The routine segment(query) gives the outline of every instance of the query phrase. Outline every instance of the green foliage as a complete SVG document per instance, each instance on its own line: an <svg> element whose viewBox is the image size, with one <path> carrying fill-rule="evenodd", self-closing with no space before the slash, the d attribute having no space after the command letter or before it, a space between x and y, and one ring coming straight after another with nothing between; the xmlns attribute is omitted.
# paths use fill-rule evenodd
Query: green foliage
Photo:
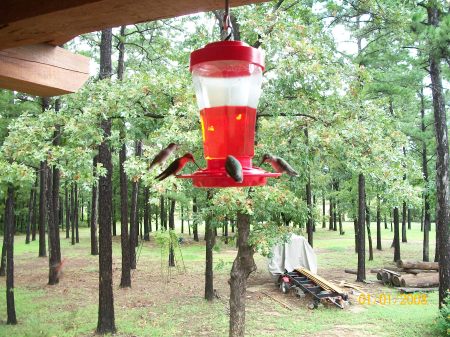
<svg viewBox="0 0 450 337"><path fill-rule="evenodd" d="M445 298L444 303L441 309L440 310L440 316L438 321L439 323L440 328L444 334L445 333L450 334L450 291L447 292L447 297Z"/></svg>

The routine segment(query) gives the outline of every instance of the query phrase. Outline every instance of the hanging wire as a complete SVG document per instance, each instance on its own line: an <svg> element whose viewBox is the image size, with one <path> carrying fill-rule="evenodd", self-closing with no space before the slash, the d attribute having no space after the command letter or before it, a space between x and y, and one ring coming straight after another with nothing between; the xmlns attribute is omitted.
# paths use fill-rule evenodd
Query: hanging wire
<svg viewBox="0 0 450 337"><path fill-rule="evenodd" d="M233 35L233 28L231 23L230 14L230 7L229 0L225 0L225 8L223 20L222 35L222 40L223 40L227 41L232 39Z"/></svg>

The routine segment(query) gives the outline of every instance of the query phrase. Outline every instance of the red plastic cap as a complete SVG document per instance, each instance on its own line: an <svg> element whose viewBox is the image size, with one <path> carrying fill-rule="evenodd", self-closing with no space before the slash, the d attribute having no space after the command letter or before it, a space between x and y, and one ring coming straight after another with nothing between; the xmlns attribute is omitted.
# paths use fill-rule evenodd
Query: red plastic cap
<svg viewBox="0 0 450 337"><path fill-rule="evenodd" d="M190 71L192 72L194 66L201 63L215 61L224 61L228 60L239 61L243 61L259 66L264 70L264 55L263 51L252 47L241 41L220 41L208 44L203 48L193 51L190 56Z"/></svg>

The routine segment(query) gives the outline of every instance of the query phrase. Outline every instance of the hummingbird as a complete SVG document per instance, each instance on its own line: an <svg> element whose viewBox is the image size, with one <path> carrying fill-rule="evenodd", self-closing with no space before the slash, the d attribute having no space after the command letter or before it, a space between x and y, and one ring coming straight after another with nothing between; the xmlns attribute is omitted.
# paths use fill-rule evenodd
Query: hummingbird
<svg viewBox="0 0 450 337"><path fill-rule="evenodd" d="M153 159L149 167L149 170L153 168L156 164L162 165L167 159L178 147L178 145L174 143L170 143L167 147L159 152Z"/></svg>
<svg viewBox="0 0 450 337"><path fill-rule="evenodd" d="M279 173L285 173L290 176L298 176L298 173L282 158L268 154L265 154L262 159L261 163L259 166L266 162L270 163L274 170L278 172Z"/></svg>
<svg viewBox="0 0 450 337"><path fill-rule="evenodd" d="M238 183L242 183L243 181L243 177L242 166L241 164L234 156L228 155L225 164L225 168L227 173L232 179Z"/></svg>
<svg viewBox="0 0 450 337"><path fill-rule="evenodd" d="M174 161L161 173L157 176L155 178L156 180L161 181L172 175L176 175L188 162L192 162L200 169L193 156L191 153L187 153L180 157L178 158Z"/></svg>

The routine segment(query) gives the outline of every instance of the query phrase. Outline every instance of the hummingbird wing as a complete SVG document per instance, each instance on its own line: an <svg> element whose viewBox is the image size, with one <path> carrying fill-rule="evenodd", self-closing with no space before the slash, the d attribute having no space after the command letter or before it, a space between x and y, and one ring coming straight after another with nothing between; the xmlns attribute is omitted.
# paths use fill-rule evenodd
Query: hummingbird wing
<svg viewBox="0 0 450 337"><path fill-rule="evenodd" d="M283 158L277 157L276 162L277 160L278 165L282 168L285 173L290 176L298 176L298 174Z"/></svg>
<svg viewBox="0 0 450 337"><path fill-rule="evenodd" d="M149 169L153 168L156 164L164 162L167 159L170 154L169 150L167 149L163 149L165 150L160 151L153 159L149 167Z"/></svg>
<svg viewBox="0 0 450 337"><path fill-rule="evenodd" d="M179 171L180 167L180 162L181 158L179 158L174 161L161 173L157 176L156 175L155 180L161 181L165 179L171 175L174 174Z"/></svg>
<svg viewBox="0 0 450 337"><path fill-rule="evenodd" d="M234 156L229 155L226 160L225 165L225 167L226 171L231 178L235 181L239 183L242 183L243 179L242 165L241 164Z"/></svg>

